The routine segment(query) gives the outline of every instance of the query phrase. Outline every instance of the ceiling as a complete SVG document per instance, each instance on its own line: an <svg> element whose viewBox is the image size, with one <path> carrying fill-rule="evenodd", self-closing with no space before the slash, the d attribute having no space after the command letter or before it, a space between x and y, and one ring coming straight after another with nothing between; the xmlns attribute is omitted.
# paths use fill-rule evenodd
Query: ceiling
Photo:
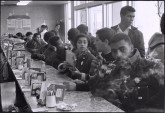
<svg viewBox="0 0 165 113"><path fill-rule="evenodd" d="M29 5L53 5L64 4L68 3L68 1L33 1L28 4ZM3 6L4 5L5 6L16 5L19 0L15 1L17 0L13 1L1 0L1 5ZM29 0L27 0L27 1L28 1Z"/></svg>
<svg viewBox="0 0 165 113"><path fill-rule="evenodd" d="M1 5L17 5L15 4L19 1L8 1L2 0L1 3Z"/></svg>

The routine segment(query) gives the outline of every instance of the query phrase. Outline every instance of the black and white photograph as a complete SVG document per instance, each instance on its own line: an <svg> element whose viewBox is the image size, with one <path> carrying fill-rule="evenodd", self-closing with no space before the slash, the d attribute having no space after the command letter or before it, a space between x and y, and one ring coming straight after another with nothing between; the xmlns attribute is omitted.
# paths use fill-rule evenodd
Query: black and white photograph
<svg viewBox="0 0 165 113"><path fill-rule="evenodd" d="M91 0L78 1L34 0L1 0L1 4L0 55L0 112L81 112L134 113L164 113L165 102L164 95L165 90L164 87L164 44L164 1L105 1ZM56 84L52 90L48 89L46 84ZM8 98L7 95L13 95L13 97ZM41 82L35 82L36 79ZM53 100L48 97L49 95Z"/></svg>

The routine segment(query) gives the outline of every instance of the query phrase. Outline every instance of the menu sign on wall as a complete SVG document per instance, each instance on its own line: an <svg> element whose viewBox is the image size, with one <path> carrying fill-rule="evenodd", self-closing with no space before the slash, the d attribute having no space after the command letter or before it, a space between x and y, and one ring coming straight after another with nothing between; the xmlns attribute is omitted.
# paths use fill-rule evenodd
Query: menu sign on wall
<svg viewBox="0 0 165 113"><path fill-rule="evenodd" d="M29 27L30 29L31 25L31 20L29 19L23 19L23 27L27 28L26 27L28 28Z"/></svg>
<svg viewBox="0 0 165 113"><path fill-rule="evenodd" d="M15 28L15 19L7 19L7 24L8 28Z"/></svg>
<svg viewBox="0 0 165 113"><path fill-rule="evenodd" d="M15 22L15 26L16 24L15 28L20 29L22 29L22 19L16 19Z"/></svg>
<svg viewBox="0 0 165 113"><path fill-rule="evenodd" d="M7 20L7 26L8 30L13 29L30 29L31 27L31 20L29 16L25 15L12 15L8 17Z"/></svg>

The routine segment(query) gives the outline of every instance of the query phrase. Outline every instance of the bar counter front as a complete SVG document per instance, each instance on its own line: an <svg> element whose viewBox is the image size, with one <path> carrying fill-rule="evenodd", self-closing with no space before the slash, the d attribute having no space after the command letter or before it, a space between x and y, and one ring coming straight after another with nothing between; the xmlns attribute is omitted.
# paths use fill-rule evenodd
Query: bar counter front
<svg viewBox="0 0 165 113"><path fill-rule="evenodd" d="M74 108L70 110L68 110L70 112L124 112L124 111L112 104L106 100L100 97L94 97L90 92L80 91L65 91L64 94L64 98L62 102L68 105L74 105ZM17 79L18 82L24 94L26 100L29 104L33 112L60 112L67 111L67 110L64 110L60 109L56 106L52 108L44 106L39 105L37 102L37 101L36 97L31 95L31 86L25 85L25 79ZM71 81L73 80L64 74L59 73L56 69L49 65L45 65L46 77L46 83L50 83L48 82L59 84L63 83L65 81ZM36 68L41 67L41 62L43 61L39 61L33 60L32 65L33 68ZM26 52L26 55L24 56L28 57L30 54Z"/></svg>

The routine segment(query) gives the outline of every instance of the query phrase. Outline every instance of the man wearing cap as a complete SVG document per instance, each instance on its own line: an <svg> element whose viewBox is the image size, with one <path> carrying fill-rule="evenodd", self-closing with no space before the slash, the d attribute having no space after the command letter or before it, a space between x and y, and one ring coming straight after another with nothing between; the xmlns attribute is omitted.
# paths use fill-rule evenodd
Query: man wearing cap
<svg viewBox="0 0 165 113"><path fill-rule="evenodd" d="M164 64L164 46L165 44L164 39L164 35L159 33L157 33L153 34L153 35L149 41L148 46L149 44L149 47L147 53L147 57L150 58L160 59L163 64Z"/></svg>

